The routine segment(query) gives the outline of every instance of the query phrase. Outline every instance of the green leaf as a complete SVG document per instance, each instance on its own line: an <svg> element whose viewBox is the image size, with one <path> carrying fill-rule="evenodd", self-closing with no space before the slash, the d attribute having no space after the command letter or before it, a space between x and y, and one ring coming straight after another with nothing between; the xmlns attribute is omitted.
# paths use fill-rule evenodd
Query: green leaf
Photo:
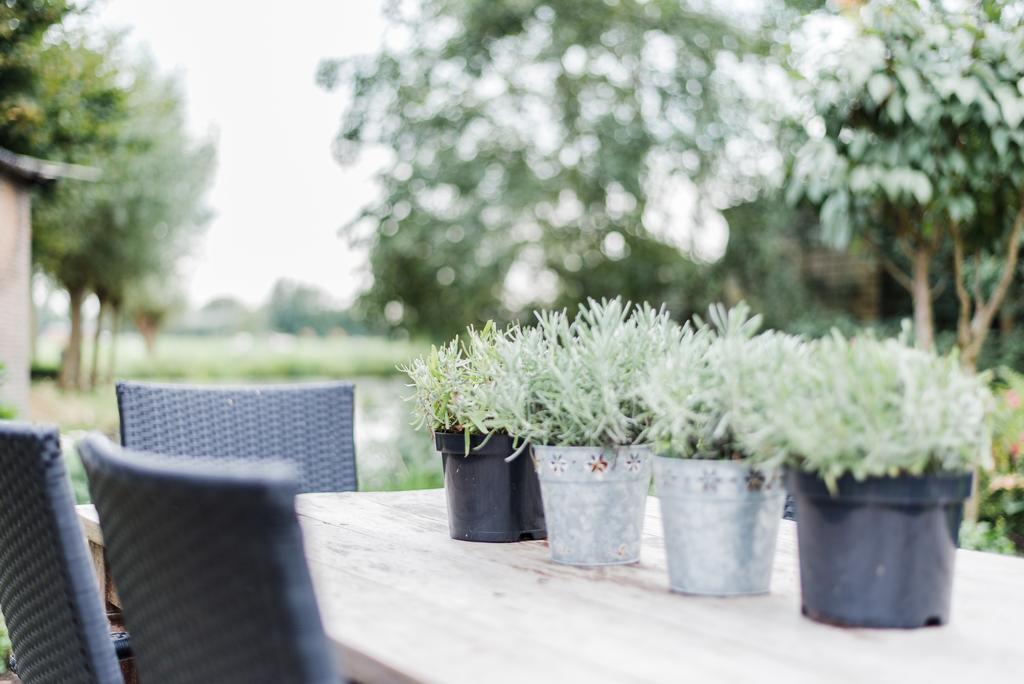
<svg viewBox="0 0 1024 684"><path fill-rule="evenodd" d="M880 73L875 73L869 80L867 86L870 95L877 105L881 105L894 89L891 79L885 75Z"/></svg>
<svg viewBox="0 0 1024 684"><path fill-rule="evenodd" d="M934 98L926 93L919 91L908 93L905 103L906 111L912 121L919 124L924 121L929 108L934 102Z"/></svg>
<svg viewBox="0 0 1024 684"><path fill-rule="evenodd" d="M995 90L994 95L1002 110L1003 118L1009 127L1014 128L1018 127L1024 119L1024 100L1017 96L1011 88L1007 86L1003 86Z"/></svg>

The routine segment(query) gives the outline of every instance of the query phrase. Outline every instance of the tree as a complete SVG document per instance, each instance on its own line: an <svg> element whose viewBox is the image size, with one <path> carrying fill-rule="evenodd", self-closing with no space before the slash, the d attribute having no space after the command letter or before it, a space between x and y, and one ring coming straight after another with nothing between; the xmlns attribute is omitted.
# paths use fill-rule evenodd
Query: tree
<svg viewBox="0 0 1024 684"><path fill-rule="evenodd" d="M317 288L285 279L276 282L266 305L267 318L271 329L281 332L295 334L306 330L310 330L321 336L339 328L350 327L351 321L330 299L327 293Z"/></svg>
<svg viewBox="0 0 1024 684"><path fill-rule="evenodd" d="M38 99L42 115L33 137L35 147L43 156L64 161L91 163L116 148L119 128L126 116L126 92L119 82L114 43L109 42L99 47L88 45L82 35L64 33L40 50ZM94 256L90 250L92 236L103 227L89 214L95 206L96 187L90 185L69 183L41 196L34 207L33 256L37 263L68 291L71 326L70 340L61 367L60 383L62 387L78 387L80 383L80 363L83 324L81 308L90 290Z"/></svg>
<svg viewBox="0 0 1024 684"><path fill-rule="evenodd" d="M829 58L817 60L809 82L814 92L813 115L808 124L811 137L796 155L789 192L791 200L806 199L819 208L822 227L830 241L842 246L857 238L874 247L891 275L911 293L917 344L928 349L934 345L933 269L936 258L951 254L952 276L959 304L958 343L964 367L973 368L994 320L1015 277L1024 221L1024 130L1024 36L1020 4L992 1L957 12L912 0L873 2L855 15L854 35Z"/></svg>
<svg viewBox="0 0 1024 684"><path fill-rule="evenodd" d="M37 99L39 92L39 56L44 35L52 27L57 26L74 7L65 0L31 0L26 2L0 3L0 147L24 153L39 153L39 144L36 138L44 117L43 109Z"/></svg>
<svg viewBox="0 0 1024 684"><path fill-rule="evenodd" d="M168 280L165 275L137 280L127 292L122 304L123 310L143 338L147 353L152 356L155 352L157 337L162 328L173 314L184 308L184 297ZM112 358L111 367L116 362Z"/></svg>
<svg viewBox="0 0 1024 684"><path fill-rule="evenodd" d="M735 55L767 50L758 33L740 28L717 12L697 10L675 0L600 2L483 0L467 2L425 0L410 12L390 4L393 40L376 58L324 62L318 79L327 87L343 87L352 97L335 145L338 158L347 163L366 147L383 145L394 157L379 176L384 196L368 205L347 230L350 238L369 247L373 283L359 302L369 318L444 336L473 321L513 318L534 304L568 304L584 296L622 294L634 300L666 301L676 314L702 307L706 255L699 250L700 233L707 230L708 204L720 210L757 196L759 177L744 164L720 162L727 141L747 134L748 112L722 63L738 61ZM678 243L666 238L687 216L658 221L660 203L689 191L695 220ZM766 145L754 139L746 148L755 159Z"/></svg>
<svg viewBox="0 0 1024 684"><path fill-rule="evenodd" d="M186 130L183 97L176 80L158 75L149 61L142 58L130 67L118 66L114 77L131 82L120 93L118 116L101 124L111 129L104 132L103 145L90 145L88 161L104 170L104 177L96 184L63 184L40 204L36 222L36 252L39 263L70 292L71 335L62 366L61 383L65 388L81 386L81 304L89 292L97 294L100 304L91 380L98 380L99 343L104 317L109 319L116 334L125 301L133 288L147 290L136 298L136 311L146 310L142 327L154 334L164 317L153 313L161 306L150 306L161 299L151 292L161 289L151 281L171 280L176 264L209 216L202 200L212 172L215 151L209 142L191 140ZM64 83L65 73L54 72L55 89L72 90L75 86ZM111 47L106 64L114 60ZM89 55L97 54L77 46Z"/></svg>

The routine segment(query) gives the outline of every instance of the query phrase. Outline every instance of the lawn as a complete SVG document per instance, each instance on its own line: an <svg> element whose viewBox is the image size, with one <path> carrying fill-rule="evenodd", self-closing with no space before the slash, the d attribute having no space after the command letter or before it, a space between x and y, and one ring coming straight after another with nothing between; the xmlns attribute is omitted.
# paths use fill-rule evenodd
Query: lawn
<svg viewBox="0 0 1024 684"><path fill-rule="evenodd" d="M141 336L131 333L118 336L115 376L130 378L152 378L195 381L272 380L307 378L337 378L361 376L387 376L396 374L395 365L423 352L427 345L421 342L391 340L378 337L356 336L308 337L278 334L252 335L245 333L222 337L168 335L160 338L152 355L147 352ZM59 364L62 341L47 338L40 341L36 349L36 368L55 372ZM101 363L105 370L110 344L107 340L101 348ZM92 359L91 344L87 343L83 351L84 360Z"/></svg>
<svg viewBox="0 0 1024 684"><path fill-rule="evenodd" d="M167 336L160 339L153 355L147 353L140 336L128 333L118 338L117 378L226 383L351 379L356 385L356 441L361 490L406 489L441 486L440 466L427 436L411 430L408 406L401 398L407 392L395 366L424 351L425 344L372 337L335 337L323 338L280 335L215 337L203 336ZM77 496L83 501L88 494L71 445L82 435L96 429L115 439L118 433L118 418L113 383L105 382L89 392L61 392L51 380L39 380L33 384L30 406L32 420L58 425L63 435ZM37 347L37 366L54 366L59 358L58 347L44 340ZM86 348L84 358L91 359L91 349Z"/></svg>

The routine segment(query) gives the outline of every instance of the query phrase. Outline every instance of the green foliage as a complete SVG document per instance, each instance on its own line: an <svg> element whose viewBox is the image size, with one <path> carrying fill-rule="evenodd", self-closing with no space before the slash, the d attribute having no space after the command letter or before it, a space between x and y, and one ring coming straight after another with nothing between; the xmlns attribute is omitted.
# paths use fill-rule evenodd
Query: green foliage
<svg viewBox="0 0 1024 684"><path fill-rule="evenodd" d="M1015 554L1020 551L1009 538L1007 526L1004 520L1001 519L994 524L987 521L981 521L974 523L965 520L960 527L959 546L963 549L991 552L1003 554Z"/></svg>
<svg viewBox="0 0 1024 684"><path fill-rule="evenodd" d="M440 347L432 347L430 353L398 368L412 380L415 391L408 399L414 402L415 425L417 429L428 428L431 432L466 433L468 447L470 433L488 435L501 429L493 417L490 396L495 380L494 375L498 362L495 347L511 333L498 331L493 322L488 322L481 331L468 327L464 340L454 339Z"/></svg>
<svg viewBox="0 0 1024 684"><path fill-rule="evenodd" d="M883 0L864 8L853 38L815 65L816 71L808 82L822 135L813 134L795 158L789 196L794 200L804 197L820 208L823 231L833 243L845 246L858 231L874 236L899 233L913 240L929 240L951 223L963 224L980 237L999 238L1013 219L1024 182L1024 80L1024 30L1011 11L989 14L981 10L946 12L940 5L909 0Z"/></svg>
<svg viewBox="0 0 1024 684"><path fill-rule="evenodd" d="M684 330L670 319L667 313L647 306L635 307L618 299L601 301L589 300L572 319L563 311L538 312L536 327L517 329L510 336L497 340L492 390L489 397L496 423L509 433L536 444L574 446L629 445L645 441L652 413L642 394L652 361L661 357L678 344Z"/></svg>
<svg viewBox="0 0 1024 684"><path fill-rule="evenodd" d="M285 279L276 282L266 305L266 315L271 329L281 332L293 334L310 331L322 336L339 329L354 331L361 330L361 326L354 321L350 314L331 302L329 296L321 289Z"/></svg>
<svg viewBox="0 0 1024 684"><path fill-rule="evenodd" d="M734 21L707 5L666 0L579 3L572 0L424 0L389 5L389 39L377 57L322 63L319 80L327 88L340 88L352 97L335 144L339 160L349 162L365 149L386 148L394 155L379 177L384 190L347 229L348 237L368 247L374 282L359 302L369 321L446 337L470 322L513 320L536 306L571 307L585 298L622 296L635 301L663 301L676 316L688 315L709 301L708 270L693 235L680 237L683 247L651 228L665 208L689 187L713 186L716 207L753 200L760 183L758 160L767 155L765 142L750 134L749 109L725 64L765 51L770 43L748 27L790 15L776 3L765 3L754 22ZM743 136L746 157L723 160L726 143ZM703 205L694 208L694 233L702 230ZM685 209L677 212L666 231L679 231Z"/></svg>
<svg viewBox="0 0 1024 684"><path fill-rule="evenodd" d="M39 101L41 72L47 68L40 57L44 35L52 28L60 24L64 17L73 10L73 5L65 0L20 0L16 2L0 2L0 146L22 153L39 153L41 144L38 135L49 113ZM75 116L74 111L64 114L65 121Z"/></svg>
<svg viewBox="0 0 1024 684"><path fill-rule="evenodd" d="M746 452L737 441L732 425L734 405L748 397L751 384L762 383L772 389L776 387L778 374L785 373L792 359L803 353L803 344L799 339L773 331L756 334L761 324L760 316L751 317L745 303L729 310L719 304L709 308L709 323L700 322L696 332L685 330L682 340L663 357L654 361L644 389L644 396L653 416L649 436L660 455L693 458L761 460L766 454L759 452Z"/></svg>
<svg viewBox="0 0 1024 684"><path fill-rule="evenodd" d="M858 478L941 471L961 472L990 459L987 418L991 398L983 378L960 370L956 355L942 357L909 347L898 339L880 340L868 335L852 339L836 334L808 343L807 353L789 356L783 365L765 370L775 381L751 382L735 398L731 421L738 440L747 453L757 453L770 460L785 461L805 471L816 473L831 485L847 472Z"/></svg>
<svg viewBox="0 0 1024 684"><path fill-rule="evenodd" d="M103 145L89 148L87 161L101 168L104 175L98 183L64 183L37 205L35 215L35 254L40 265L67 288L89 288L105 300L120 305L130 289L148 278L164 280L190 244L190 239L209 216L202 199L213 170L214 152L211 143L192 141L186 131L183 93L176 79L160 76L146 59L108 75L117 61L113 45L102 55L77 47L69 53L95 55L110 82L131 75L131 86L120 92L124 101L118 117L96 114L108 129ZM65 87L63 79L54 87Z"/></svg>
<svg viewBox="0 0 1024 684"><path fill-rule="evenodd" d="M979 489L981 497L979 512L980 523L987 525L984 537L994 543L1002 538L1019 552L1024 552L1024 375L1005 368L999 370L996 385L996 399L993 420L993 467L980 473Z"/></svg>

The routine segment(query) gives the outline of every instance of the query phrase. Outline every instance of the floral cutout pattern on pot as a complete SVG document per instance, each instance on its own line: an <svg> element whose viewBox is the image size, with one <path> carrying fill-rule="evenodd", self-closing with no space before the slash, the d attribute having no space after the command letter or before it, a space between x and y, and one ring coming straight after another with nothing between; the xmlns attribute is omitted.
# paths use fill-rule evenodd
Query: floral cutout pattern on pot
<svg viewBox="0 0 1024 684"><path fill-rule="evenodd" d="M644 460L637 453L629 452L626 457L624 463L625 468L630 472L635 473L639 473L644 464Z"/></svg>
<svg viewBox="0 0 1024 684"><path fill-rule="evenodd" d="M760 491L764 488L766 481L764 473L757 469L751 469L746 476L747 491L754 492Z"/></svg>
<svg viewBox="0 0 1024 684"><path fill-rule="evenodd" d="M600 474L605 472L608 470L609 464L602 454L598 453L591 456L587 463L587 466L591 472Z"/></svg>
<svg viewBox="0 0 1024 684"><path fill-rule="evenodd" d="M552 472L556 474L563 474L567 469L568 463L562 454L553 454L549 460L549 466Z"/></svg>

